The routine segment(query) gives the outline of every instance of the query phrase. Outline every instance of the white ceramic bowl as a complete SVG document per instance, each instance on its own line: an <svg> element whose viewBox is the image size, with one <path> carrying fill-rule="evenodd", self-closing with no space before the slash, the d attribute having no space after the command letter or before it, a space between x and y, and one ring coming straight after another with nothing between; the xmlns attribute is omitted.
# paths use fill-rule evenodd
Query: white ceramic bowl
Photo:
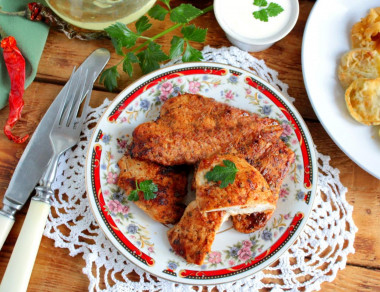
<svg viewBox="0 0 380 292"><path fill-rule="evenodd" d="M281 28L275 32L265 36L265 30L258 20L256 22L260 27L260 37L247 37L229 25L231 18L236 17L235 13L229 13L223 12L223 7L229 0L214 0L214 11L217 21L224 31L228 39L232 44L245 51L252 52L256 52L264 50L268 48L276 42L286 36L293 28L298 18L299 12L299 4L298 0L289 0L288 15L285 23L283 23ZM242 17L249 15L254 20L251 10L243 9L238 13ZM270 26L273 18L269 18L269 21L264 24ZM235 0L235 4L238 1L245 1L243 0ZM255 29L254 23L252 29ZM281 4L280 0L277 4ZM253 0L252 1L252 8L253 6ZM272 1L268 1L269 4Z"/></svg>

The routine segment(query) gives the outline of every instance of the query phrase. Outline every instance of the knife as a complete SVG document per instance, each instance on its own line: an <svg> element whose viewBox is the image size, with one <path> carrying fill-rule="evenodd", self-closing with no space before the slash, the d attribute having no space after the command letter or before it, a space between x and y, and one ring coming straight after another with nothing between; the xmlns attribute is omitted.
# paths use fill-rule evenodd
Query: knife
<svg viewBox="0 0 380 292"><path fill-rule="evenodd" d="M68 87L66 84L57 96L42 119L35 131L23 153L15 170L9 185L5 193L3 200L3 207L0 211L0 251L14 223L15 219L14 215L25 203L41 177L47 165L53 154L51 143L49 143L49 135L55 120L59 107ZM111 55L108 50L101 48L96 50L91 54L87 58L78 69L75 74L88 70L89 76L95 76L87 81L86 86L94 83L96 79L107 63ZM77 79L79 76L74 75Z"/></svg>

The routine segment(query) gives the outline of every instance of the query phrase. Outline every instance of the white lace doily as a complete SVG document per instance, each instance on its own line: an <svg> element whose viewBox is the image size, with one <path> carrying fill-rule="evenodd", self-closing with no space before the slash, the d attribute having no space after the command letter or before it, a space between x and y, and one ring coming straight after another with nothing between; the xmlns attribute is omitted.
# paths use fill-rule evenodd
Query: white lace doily
<svg viewBox="0 0 380 292"><path fill-rule="evenodd" d="M93 217L85 192L84 174L85 170L84 164L92 128L110 102L107 98L101 106L90 111L80 143L74 150L66 152L60 160L57 179L52 187L57 190L52 202L52 210L44 234L55 241L55 246L69 249L71 257L81 253L86 264L82 271L89 277L89 291L139 291L143 290L156 291L193 291L194 287L157 279L126 260L106 238ZM354 253L353 243L357 229L352 218L352 207L347 202L345 196L347 189L340 183L339 170L333 168L329 165L330 157L317 153L319 171L318 192L311 215L304 230L289 250L282 255L276 262L266 269L251 276L233 283L217 285L219 291L247 290L267 288L277 291L287 290L296 291L302 288L306 291L319 290L322 282L334 280L339 269L344 269L348 253ZM277 72L267 67L264 62L234 47L217 49L207 47L202 51L205 61L225 63L251 71L276 87L290 100L295 101L287 93L288 85L279 80ZM130 281L126 275L134 271L141 279L136 282Z"/></svg>

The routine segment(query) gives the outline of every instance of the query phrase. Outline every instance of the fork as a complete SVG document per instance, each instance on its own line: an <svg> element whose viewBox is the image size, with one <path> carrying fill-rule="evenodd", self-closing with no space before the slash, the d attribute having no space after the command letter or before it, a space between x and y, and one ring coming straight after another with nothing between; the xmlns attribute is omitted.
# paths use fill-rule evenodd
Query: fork
<svg viewBox="0 0 380 292"><path fill-rule="evenodd" d="M51 187L56 176L59 157L67 150L74 146L78 142L85 117L87 116L87 110L91 94L91 87L86 90L88 77L87 79L88 72L78 71L81 78L74 80L75 67L68 82L69 84L65 97L62 102L53 126L49 136L54 153L36 189L36 195L32 198L29 209L9 262L0 287L0 291L26 291L29 281L48 215L50 211L50 198L54 193ZM81 116L77 116L84 97L84 104Z"/></svg>

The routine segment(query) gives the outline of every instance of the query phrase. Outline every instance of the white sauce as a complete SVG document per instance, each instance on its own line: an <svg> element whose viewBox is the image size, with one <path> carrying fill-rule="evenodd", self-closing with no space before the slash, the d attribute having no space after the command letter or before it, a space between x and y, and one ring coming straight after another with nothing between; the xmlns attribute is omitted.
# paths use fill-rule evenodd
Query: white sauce
<svg viewBox="0 0 380 292"><path fill-rule="evenodd" d="M254 18L253 12L261 9L261 8L253 4L254 0L221 0L219 6L219 10L220 18L231 31L243 37L253 39L260 39L272 37L281 31L290 21L292 5L290 0L267 0L268 4L272 2L280 5L284 9L281 13L274 17L269 17L267 23Z"/></svg>

